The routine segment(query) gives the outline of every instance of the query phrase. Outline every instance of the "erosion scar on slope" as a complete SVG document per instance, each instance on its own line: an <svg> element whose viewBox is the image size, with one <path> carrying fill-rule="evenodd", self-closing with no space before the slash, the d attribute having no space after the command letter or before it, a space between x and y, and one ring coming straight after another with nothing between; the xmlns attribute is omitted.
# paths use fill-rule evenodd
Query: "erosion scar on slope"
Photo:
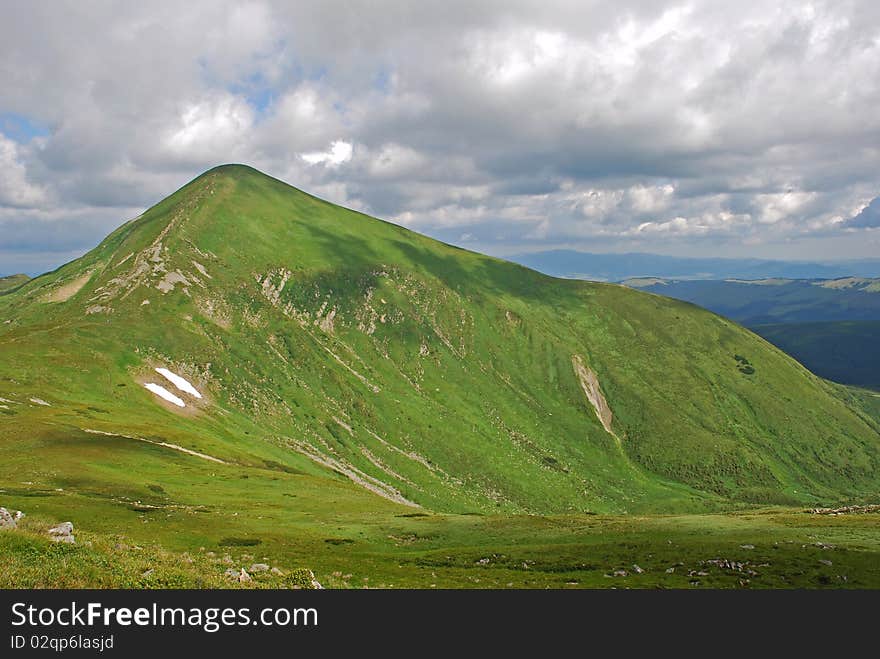
<svg viewBox="0 0 880 659"><path fill-rule="evenodd" d="M50 302L63 302L69 299L83 288L90 279L93 273L91 270L85 274L57 288L49 294L45 296L45 301Z"/></svg>
<svg viewBox="0 0 880 659"><path fill-rule="evenodd" d="M619 439L612 429L613 414L604 396L601 391L599 380L594 371L585 365L582 358L578 355L572 355L572 366L578 378L582 388L588 400L594 409L604 429L614 437Z"/></svg>

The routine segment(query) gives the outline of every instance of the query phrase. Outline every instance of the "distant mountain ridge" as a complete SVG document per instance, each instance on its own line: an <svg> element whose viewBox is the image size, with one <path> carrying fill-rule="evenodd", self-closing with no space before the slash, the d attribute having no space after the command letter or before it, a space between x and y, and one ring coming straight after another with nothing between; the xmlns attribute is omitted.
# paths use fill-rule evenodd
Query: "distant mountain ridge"
<svg viewBox="0 0 880 659"><path fill-rule="evenodd" d="M15 275L4 276L0 276L0 294L10 291L20 286L29 281L30 277L25 274L13 274Z"/></svg>
<svg viewBox="0 0 880 659"><path fill-rule="evenodd" d="M703 258L686 258L644 253L624 253L618 254L581 252L574 250L548 250L536 252L517 254L508 259L552 276L601 281L618 281L640 277L659 277L669 279L759 279L774 278L799 279L831 279L847 277L880 277L880 259L865 259L835 262L790 261L755 259Z"/></svg>
<svg viewBox="0 0 880 659"><path fill-rule="evenodd" d="M751 280L734 279L716 280L674 280L656 277L623 280L624 285L696 304L748 326L798 322L865 321L880 320L880 278L849 277L837 279L784 279L780 278Z"/></svg>

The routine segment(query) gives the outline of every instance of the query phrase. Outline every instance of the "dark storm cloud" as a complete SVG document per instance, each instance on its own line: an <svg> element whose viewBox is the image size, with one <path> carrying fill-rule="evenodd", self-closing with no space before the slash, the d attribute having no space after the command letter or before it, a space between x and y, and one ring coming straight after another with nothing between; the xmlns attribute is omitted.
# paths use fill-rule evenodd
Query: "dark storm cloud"
<svg viewBox="0 0 880 659"><path fill-rule="evenodd" d="M553 2L207 2L14 4L5 8L0 33L0 117L15 118L0 122L0 251L4 255L50 250L33 237L50 232L59 256L91 246L103 231L174 190L189 178L220 162L244 161L318 195L479 249L521 251L543 245L623 245L636 249L730 252L763 250L791 256L834 250L829 256L866 255L878 249L875 211L860 211L880 187L880 5L873 2Z"/></svg>

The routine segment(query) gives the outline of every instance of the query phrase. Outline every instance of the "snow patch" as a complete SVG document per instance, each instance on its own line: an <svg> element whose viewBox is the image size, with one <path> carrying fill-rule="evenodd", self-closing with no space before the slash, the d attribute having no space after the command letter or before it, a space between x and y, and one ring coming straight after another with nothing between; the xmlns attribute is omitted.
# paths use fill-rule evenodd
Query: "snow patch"
<svg viewBox="0 0 880 659"><path fill-rule="evenodd" d="M30 402L43 406L51 406L50 403L46 402L46 401L39 398L29 398Z"/></svg>
<svg viewBox="0 0 880 659"><path fill-rule="evenodd" d="M152 383L145 383L144 385L147 389L169 402L181 408L185 407L185 404L183 400L160 385Z"/></svg>
<svg viewBox="0 0 880 659"><path fill-rule="evenodd" d="M178 388L181 391L191 395L199 399L203 398L201 394L189 381L165 368L159 368L154 369Z"/></svg>

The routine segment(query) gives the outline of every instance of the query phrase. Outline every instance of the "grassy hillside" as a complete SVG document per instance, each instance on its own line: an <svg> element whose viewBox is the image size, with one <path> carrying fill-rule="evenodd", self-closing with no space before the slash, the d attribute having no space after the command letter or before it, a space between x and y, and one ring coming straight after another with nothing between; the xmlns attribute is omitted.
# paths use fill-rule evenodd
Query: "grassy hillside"
<svg viewBox="0 0 880 659"><path fill-rule="evenodd" d="M855 321L848 322L792 323L754 326L754 331L808 367L816 374L834 381L880 390L880 321Z"/></svg>
<svg viewBox="0 0 880 659"><path fill-rule="evenodd" d="M0 531L0 582L4 587L243 588L311 587L313 573L322 587L333 588L880 588L880 513L836 515L776 509L720 515L654 516L506 516L362 513L356 516L328 503L317 511L328 524L295 512L298 498L279 515L226 520L214 508L189 516L174 511L165 523L165 512L123 514L109 503L93 500L81 502L56 494L43 497L41 508L100 508L110 513L112 521L95 521L101 528L78 532L77 545L51 544L41 532L44 517L20 531ZM253 581L242 583L225 575L226 570L248 569L256 562L281 567L281 573L252 572ZM167 524L168 530L158 543L159 530ZM216 528L223 524L226 537Z"/></svg>
<svg viewBox="0 0 880 659"><path fill-rule="evenodd" d="M489 549L504 556L539 555L549 544L586 543L595 513L673 513L729 510L751 505L810 505L870 501L880 485L880 434L862 399L813 375L770 344L736 324L692 305L612 285L554 279L515 265L450 247L396 226L326 203L245 166L214 168L113 233L91 253L0 298L0 505L20 508L45 523L67 518L93 536L98 561L120 533L146 548L151 539L168 552L226 551L237 566L247 553L273 562L286 572L307 566L340 587L354 571L385 584L428 583L427 573L444 569L449 585L469 585L459 579ZM202 398L174 389L155 369L167 368L192 382ZM523 514L572 515L559 533ZM180 408L144 388L161 383L179 393ZM588 571L599 579L618 558L610 554ZM599 532L627 531L610 517ZM397 561L407 552L415 563L400 572ZM644 519L631 528L654 528Z"/></svg>

